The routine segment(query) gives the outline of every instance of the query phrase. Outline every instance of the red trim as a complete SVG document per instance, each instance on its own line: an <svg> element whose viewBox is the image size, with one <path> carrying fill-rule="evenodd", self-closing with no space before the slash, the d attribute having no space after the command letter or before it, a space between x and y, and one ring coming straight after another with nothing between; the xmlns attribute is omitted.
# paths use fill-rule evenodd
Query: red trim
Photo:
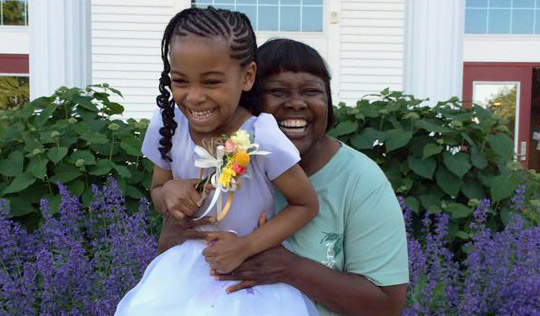
<svg viewBox="0 0 540 316"><path fill-rule="evenodd" d="M529 145L531 142L531 113L532 91L532 73L534 67L540 67L540 63L505 63L483 62L465 62L463 76L463 102L466 107L470 107L472 103L473 81L516 81L520 82L520 113L518 122L515 123L519 125L519 135L518 144L525 140ZM529 167L529 158L524 164L525 167ZM530 149L528 155L530 158Z"/></svg>
<svg viewBox="0 0 540 316"><path fill-rule="evenodd" d="M29 74L29 60L28 55L24 54L0 54L0 73Z"/></svg>

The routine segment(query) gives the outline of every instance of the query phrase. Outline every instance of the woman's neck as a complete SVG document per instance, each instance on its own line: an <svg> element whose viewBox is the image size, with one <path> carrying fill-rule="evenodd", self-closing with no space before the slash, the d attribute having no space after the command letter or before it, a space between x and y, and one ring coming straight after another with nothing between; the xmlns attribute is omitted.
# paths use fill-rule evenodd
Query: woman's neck
<svg viewBox="0 0 540 316"><path fill-rule="evenodd" d="M301 160L299 164L308 176L312 175L326 165L337 152L340 147L340 143L335 139L327 135L324 135L308 149L308 151L301 156Z"/></svg>
<svg viewBox="0 0 540 316"><path fill-rule="evenodd" d="M238 106L238 108L228 122L224 126L209 133L200 133L193 131L190 127L190 136L194 143L198 145L202 145L203 139L209 139L225 135L229 135L233 133L242 127L242 126L252 115L248 110L243 107Z"/></svg>

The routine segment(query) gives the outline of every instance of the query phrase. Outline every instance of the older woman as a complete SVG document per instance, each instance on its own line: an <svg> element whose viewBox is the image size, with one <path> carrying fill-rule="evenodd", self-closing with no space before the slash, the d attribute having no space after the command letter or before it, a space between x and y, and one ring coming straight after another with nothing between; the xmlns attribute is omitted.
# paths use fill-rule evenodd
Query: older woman
<svg viewBox="0 0 540 316"><path fill-rule="evenodd" d="M319 215L289 240L294 253L280 246L252 257L230 274L215 274L218 279L244 281L229 290L234 291L253 285L283 282L298 288L316 302L321 315L343 314L348 315L399 315L405 301L408 269L405 228L400 208L390 184L378 166L367 157L326 134L333 123L330 77L324 61L314 49L302 43L285 39L270 40L258 49L258 82L264 110L274 115L281 129L291 140L301 153L300 165L308 176L319 197ZM193 222L175 223L170 219L165 222L160 241L161 251L184 238L199 237L197 232L190 229ZM277 195L276 200L276 210L282 209L286 200ZM192 182L185 182L188 187Z"/></svg>

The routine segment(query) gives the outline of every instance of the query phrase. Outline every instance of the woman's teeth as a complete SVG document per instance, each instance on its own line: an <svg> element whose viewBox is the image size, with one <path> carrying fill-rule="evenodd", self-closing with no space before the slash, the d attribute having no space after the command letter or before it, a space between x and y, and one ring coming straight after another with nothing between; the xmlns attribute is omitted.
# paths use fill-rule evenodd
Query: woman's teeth
<svg viewBox="0 0 540 316"><path fill-rule="evenodd" d="M192 116L198 120L204 120L208 118L215 110L215 109L208 110L202 111L197 111L189 109L190 112Z"/></svg>
<svg viewBox="0 0 540 316"><path fill-rule="evenodd" d="M289 135L294 134L300 134L304 133L307 129L308 124L306 120L302 119L287 119L279 122L279 125L282 131Z"/></svg>

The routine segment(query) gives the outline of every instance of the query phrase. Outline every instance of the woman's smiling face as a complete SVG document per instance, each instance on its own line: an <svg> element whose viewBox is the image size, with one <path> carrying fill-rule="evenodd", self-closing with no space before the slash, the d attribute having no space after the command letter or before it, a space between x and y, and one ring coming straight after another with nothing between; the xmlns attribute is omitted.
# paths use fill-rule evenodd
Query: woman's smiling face
<svg viewBox="0 0 540 316"><path fill-rule="evenodd" d="M299 150L302 155L306 154L315 142L317 142L325 133L327 125L328 113L328 96L325 87L325 83L321 78L306 72L300 72L282 71L265 79L262 83L263 93L263 111L273 114L277 121L280 128Z"/></svg>

